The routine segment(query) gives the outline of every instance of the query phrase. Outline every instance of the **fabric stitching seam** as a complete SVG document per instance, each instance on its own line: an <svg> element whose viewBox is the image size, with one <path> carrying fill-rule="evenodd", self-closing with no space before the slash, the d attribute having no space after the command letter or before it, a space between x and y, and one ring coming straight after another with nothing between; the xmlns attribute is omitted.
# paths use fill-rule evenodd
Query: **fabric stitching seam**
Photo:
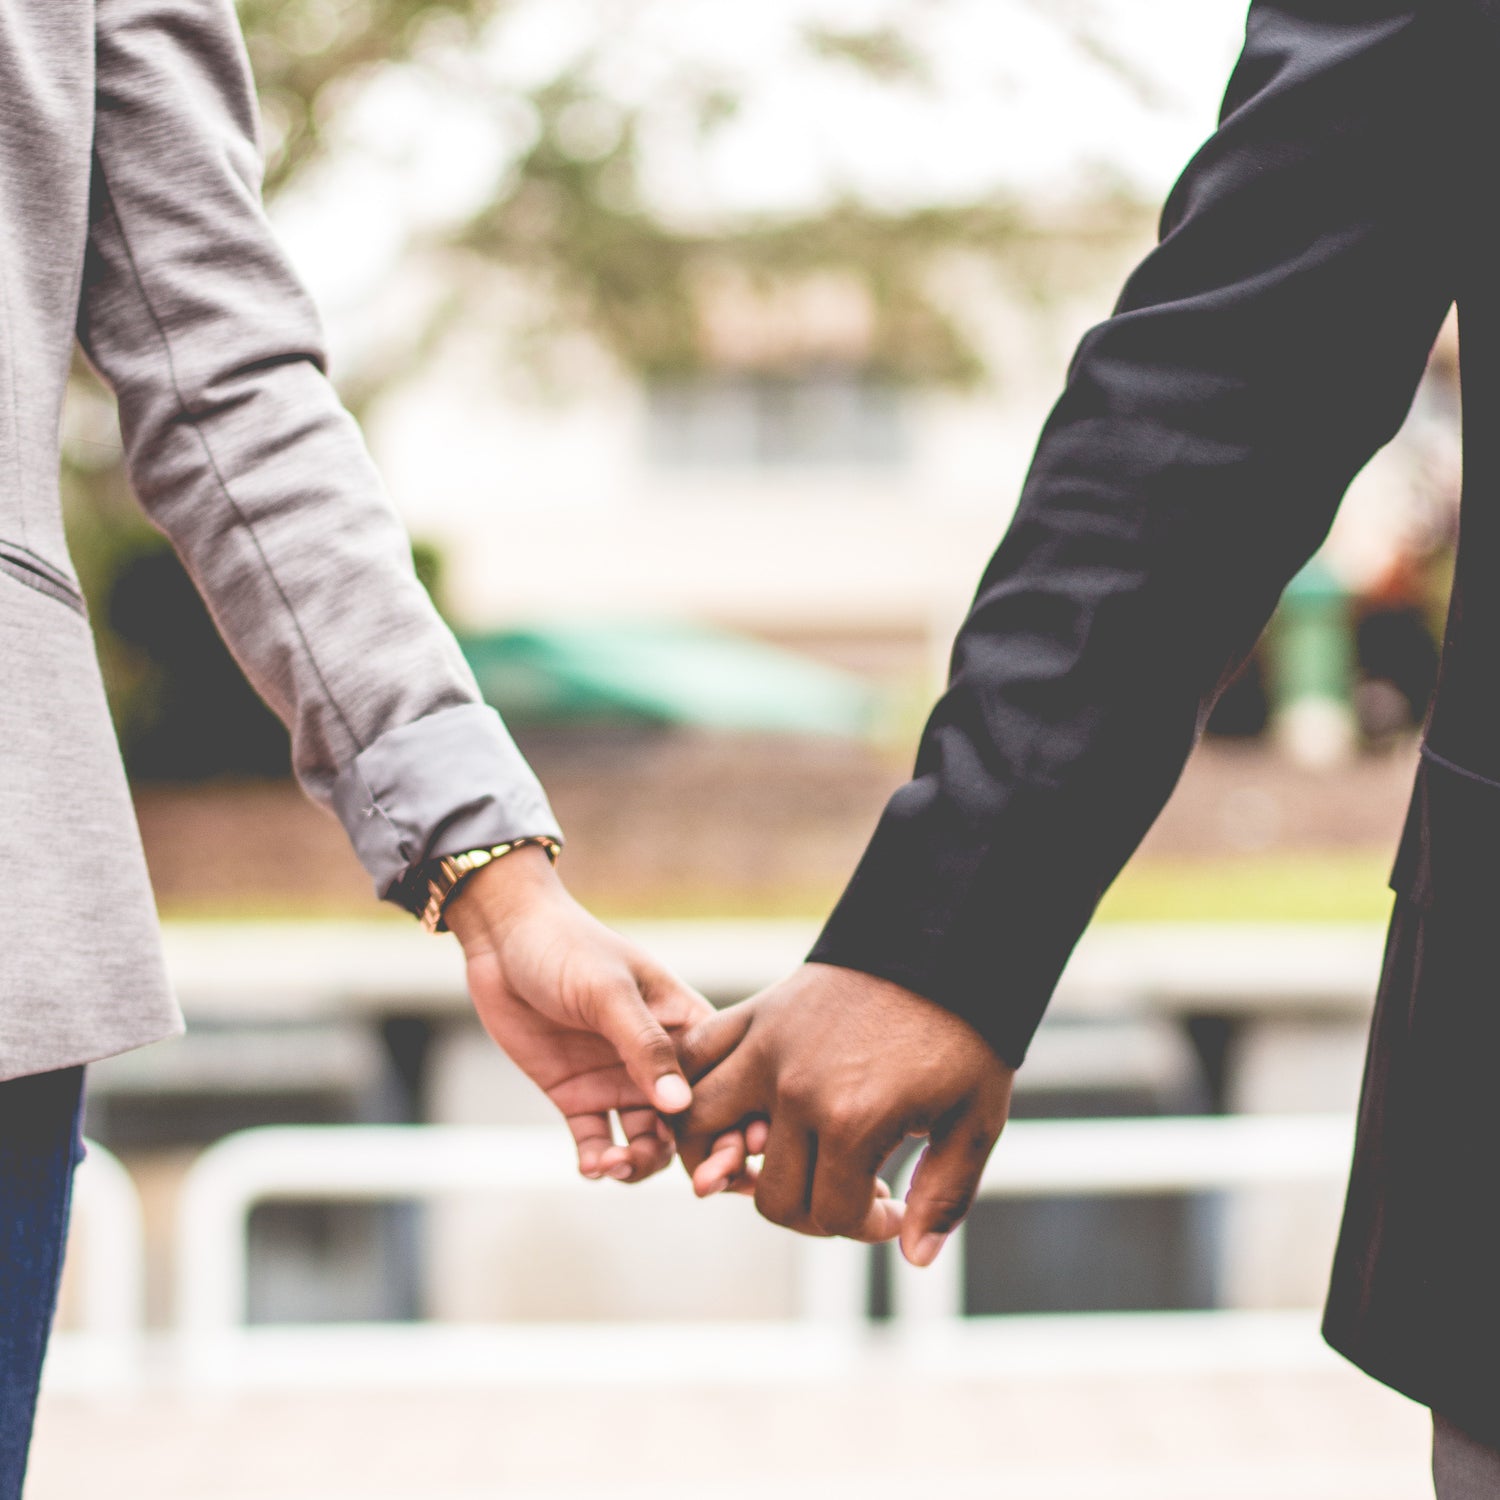
<svg viewBox="0 0 1500 1500"><path fill-rule="evenodd" d="M216 485L235 519L259 557L268 578L282 604L311 669L337 719L358 755L366 748L348 720L322 671L299 619L249 519L235 498L218 463L199 418L189 407L179 381L170 341L145 285L101 157L95 152L95 161L110 215L114 222L135 287L160 341L178 411L196 436Z"/></svg>
<svg viewBox="0 0 1500 1500"><path fill-rule="evenodd" d="M1421 757L1430 761L1448 771L1496 791L1500 791L1500 782L1464 767L1450 760L1424 743L1420 750Z"/></svg>
<svg viewBox="0 0 1500 1500"><path fill-rule="evenodd" d="M360 798L367 816L378 816L388 831L398 858L404 860L404 841L392 818L374 792L359 762L364 752L360 752L351 763L347 773L365 795ZM408 869L410 862L406 861Z"/></svg>
<svg viewBox="0 0 1500 1500"><path fill-rule="evenodd" d="M86 609L81 599L61 585L33 571L22 567L0 553L0 573L8 579L56 603L62 604L81 618L86 618Z"/></svg>
<svg viewBox="0 0 1500 1500"><path fill-rule="evenodd" d="M14 360L7 353L4 368L9 394L9 401L13 435L12 457L20 538L23 547L29 543L27 519L26 490L21 461L21 417ZM0 263L0 309L4 312L6 328L14 327L13 306L9 276Z"/></svg>

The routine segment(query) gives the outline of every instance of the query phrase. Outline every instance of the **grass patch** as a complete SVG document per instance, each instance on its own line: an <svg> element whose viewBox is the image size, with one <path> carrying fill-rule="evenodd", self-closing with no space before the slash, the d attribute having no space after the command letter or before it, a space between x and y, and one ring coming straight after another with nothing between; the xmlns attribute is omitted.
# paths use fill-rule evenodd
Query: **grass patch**
<svg viewBox="0 0 1500 1500"><path fill-rule="evenodd" d="M1384 922L1389 916L1392 897L1387 885L1391 857L1389 851L1332 851L1173 860L1142 860L1127 868L1101 905L1099 920L1114 922Z"/></svg>
<svg viewBox="0 0 1500 1500"><path fill-rule="evenodd" d="M1102 904L1098 920L1110 922L1384 922L1390 911L1388 850L1287 853L1190 859L1143 859L1129 866ZM841 893L836 883L811 882L769 890L705 882L618 890L580 888L575 894L605 921L662 920L822 920ZM281 900L260 896L241 903L221 899L178 901L165 905L163 915L175 921L281 921L358 920L411 921L393 907L374 902Z"/></svg>

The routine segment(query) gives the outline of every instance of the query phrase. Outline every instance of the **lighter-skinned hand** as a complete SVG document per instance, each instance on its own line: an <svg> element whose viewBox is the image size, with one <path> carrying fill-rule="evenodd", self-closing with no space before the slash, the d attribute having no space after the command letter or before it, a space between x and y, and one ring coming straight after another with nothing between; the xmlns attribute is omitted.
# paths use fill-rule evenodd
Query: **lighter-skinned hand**
<svg viewBox="0 0 1500 1500"><path fill-rule="evenodd" d="M929 1265L972 1204L983 1170L1008 1116L1014 1073L966 1021L907 989L856 971L811 963L760 995L697 1026L680 1042L679 1053L696 1090L693 1107L674 1121L680 1150L700 1197L743 1183L746 1148L763 1144L764 1161L754 1185L756 1206L768 1220L803 1233L875 1242L899 1238L904 1256L915 1266ZM904 1205L889 1199L877 1173L899 1145L913 1135L929 1138Z"/></svg>
<svg viewBox="0 0 1500 1500"><path fill-rule="evenodd" d="M586 1177L638 1182L667 1166L676 1151L673 1135L663 1119L687 1108L693 1095L677 1056L674 1040L715 1013L710 1003L635 946L597 921L567 893L543 849L520 848L471 875L445 907L445 918L465 951L469 990L482 1024L496 1044L542 1089L565 1118L577 1146L579 1171ZM615 1142L611 1116L617 1117L626 1143ZM733 1136L725 1148L743 1150L743 1141ZM743 1173L730 1186L747 1187Z"/></svg>

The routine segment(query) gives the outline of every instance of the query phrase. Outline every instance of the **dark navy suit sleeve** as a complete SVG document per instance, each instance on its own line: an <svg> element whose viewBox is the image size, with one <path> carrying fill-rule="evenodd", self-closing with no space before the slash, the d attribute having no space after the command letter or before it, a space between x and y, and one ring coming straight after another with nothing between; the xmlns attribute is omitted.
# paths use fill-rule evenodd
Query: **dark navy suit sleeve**
<svg viewBox="0 0 1500 1500"><path fill-rule="evenodd" d="M1350 478L1401 424L1453 294L1446 67L1452 52L1443 6L1382 0L1293 0L1255 4L1217 132L1188 168L1164 210L1161 242L1130 279L1114 315L1085 337L1043 436L1014 521L987 570L954 651L950 684L925 729L913 778L896 793L811 958L893 979L973 1021L1003 1058L1019 1065L1069 954L1105 890L1162 808L1220 687L1250 652L1285 584L1322 540Z"/></svg>

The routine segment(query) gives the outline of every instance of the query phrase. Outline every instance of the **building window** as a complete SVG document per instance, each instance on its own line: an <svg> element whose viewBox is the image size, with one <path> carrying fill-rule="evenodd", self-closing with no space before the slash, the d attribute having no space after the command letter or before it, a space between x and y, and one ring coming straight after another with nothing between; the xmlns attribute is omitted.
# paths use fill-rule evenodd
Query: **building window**
<svg viewBox="0 0 1500 1500"><path fill-rule="evenodd" d="M891 383L859 371L837 370L785 375L747 373L710 375L653 382L648 390L649 453L652 461L664 467L718 467L748 469L835 466L890 468L905 462L907 445L900 389Z"/></svg>

